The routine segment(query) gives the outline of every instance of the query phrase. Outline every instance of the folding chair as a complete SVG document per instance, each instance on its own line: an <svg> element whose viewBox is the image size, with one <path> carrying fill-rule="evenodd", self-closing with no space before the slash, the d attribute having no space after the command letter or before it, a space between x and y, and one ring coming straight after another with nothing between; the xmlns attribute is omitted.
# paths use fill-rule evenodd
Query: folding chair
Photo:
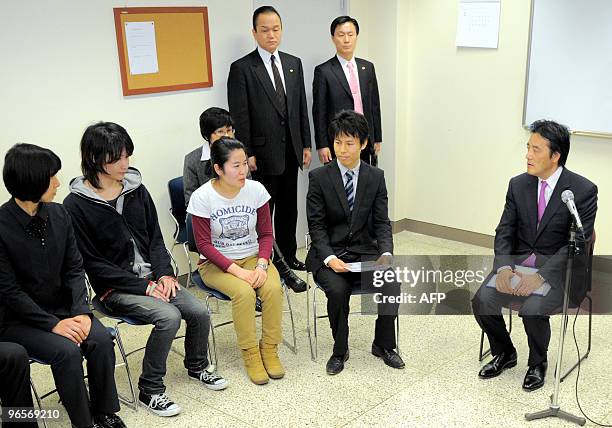
<svg viewBox="0 0 612 428"><path fill-rule="evenodd" d="M176 245L184 246L187 240L186 231L186 215L187 215L184 196L184 190L183 177L179 176L170 180L168 183L168 188L171 207L168 209L175 226L175 230L173 234L173 243L170 252L171 254L173 252ZM188 288L191 284L191 280L190 276L192 271L192 265L188 250L184 250L188 264L188 276L186 285ZM177 270L177 277L178 275L178 268Z"/></svg>
<svg viewBox="0 0 612 428"><path fill-rule="evenodd" d="M308 335L311 353L311 360L315 362L318 357L318 337L317 320L323 318L327 318L327 315L317 315L316 290L324 291L314 279L314 275L308 271L306 280L307 284L306 299L306 303L307 323L306 328ZM372 291L364 290L359 286L354 285L351 290L351 296L370 294ZM396 316L396 335L397 351L399 355L401 355L399 329L400 316ZM311 332L310 323L310 300L311 288L312 290L312 302L314 337ZM311 242L309 234L305 234L306 249L309 250ZM351 312L348 314L364 314L360 311L355 312ZM310 286L310 277L312 276L313 287Z"/></svg>

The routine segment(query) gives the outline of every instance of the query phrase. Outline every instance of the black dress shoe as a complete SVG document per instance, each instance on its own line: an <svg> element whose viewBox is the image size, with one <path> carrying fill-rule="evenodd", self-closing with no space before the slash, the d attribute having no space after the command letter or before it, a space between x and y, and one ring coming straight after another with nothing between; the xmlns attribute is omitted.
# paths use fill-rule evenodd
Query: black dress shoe
<svg viewBox="0 0 612 428"><path fill-rule="evenodd" d="M506 369L516 366L517 362L517 353L515 352L509 353L503 352L498 355L494 357L491 361L483 366L479 373L479 378L490 378L495 377L499 375Z"/></svg>
<svg viewBox="0 0 612 428"><path fill-rule="evenodd" d="M326 365L326 371L328 375L335 375L341 372L344 368L344 364L349 358L349 353L348 349L344 356L336 356L332 355L329 359Z"/></svg>
<svg viewBox="0 0 612 428"><path fill-rule="evenodd" d="M375 344L372 344L372 354L377 357L382 358L385 364L393 368L402 369L406 366L402 359L397 352L391 349L386 349L379 346Z"/></svg>
<svg viewBox="0 0 612 428"><path fill-rule="evenodd" d="M522 386L524 390L528 391L532 391L536 390L540 388L544 385L547 368L547 362L543 362L539 364L529 368L525 376Z"/></svg>
<svg viewBox="0 0 612 428"><path fill-rule="evenodd" d="M119 416L115 414L102 414L94 416L94 420L100 427L107 428L126 428L126 426Z"/></svg>
<svg viewBox="0 0 612 428"><path fill-rule="evenodd" d="M285 261L286 261L288 266L293 270L306 271L306 266L305 264L294 257L285 257Z"/></svg>
<svg viewBox="0 0 612 428"><path fill-rule="evenodd" d="M306 291L307 286L305 282L294 273L289 267L285 261L283 257L279 259L274 261L274 264L277 269L282 280L284 281L288 288L292 289L294 292L299 293Z"/></svg>

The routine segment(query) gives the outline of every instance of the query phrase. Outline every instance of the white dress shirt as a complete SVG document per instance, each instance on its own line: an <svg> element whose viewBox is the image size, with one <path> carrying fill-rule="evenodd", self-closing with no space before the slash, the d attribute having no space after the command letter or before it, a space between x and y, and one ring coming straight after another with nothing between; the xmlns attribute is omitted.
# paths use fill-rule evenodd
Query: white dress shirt
<svg viewBox="0 0 612 428"><path fill-rule="evenodd" d="M545 194L546 204L550 203L549 202L555 187L563 170L563 166L559 166L557 169L548 179L544 180L538 177L538 187L536 197L536 205L539 201L539 196L541 189L541 185L542 181L546 181L547 187L545 190Z"/></svg>
<svg viewBox="0 0 612 428"><path fill-rule="evenodd" d="M259 54L262 59L267 72L272 82L273 87L276 89L276 87L274 83L274 79L271 62L271 56L274 55L275 59L275 63L277 67L283 84L283 88L286 94L286 86L281 60L277 50L272 54L258 46L257 50Z"/></svg>

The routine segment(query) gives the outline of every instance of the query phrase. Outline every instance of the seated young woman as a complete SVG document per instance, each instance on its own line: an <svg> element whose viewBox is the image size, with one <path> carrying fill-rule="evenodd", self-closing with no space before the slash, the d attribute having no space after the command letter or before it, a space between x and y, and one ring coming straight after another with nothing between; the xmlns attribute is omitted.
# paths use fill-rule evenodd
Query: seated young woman
<svg viewBox="0 0 612 428"><path fill-rule="evenodd" d="M3 170L3 177L6 188L13 197L0 208L0 341L16 342L24 347L30 357L50 363L58 394L72 423L75 427L126 427L116 413L120 409L114 377L115 361L114 343L107 329L93 316L89 306L82 260L78 250L70 217L63 206L52 202L60 184L56 175L61 167L61 160L50 150L29 144L17 144L7 152ZM82 362L83 356L87 361L89 395L85 385Z"/></svg>
<svg viewBox="0 0 612 428"><path fill-rule="evenodd" d="M199 272L207 285L229 296L231 300L234 326L248 376L256 384L266 384L270 378L281 379L285 373L276 348L282 339L281 323L282 313L282 291L279 274L273 264L269 261L274 240L269 206L270 196L262 184L247 178L248 169L246 152L242 143L232 138L223 138L211 145L211 161L214 177L193 193L187 210L192 216L193 228L198 250L206 259L199 267ZM256 336L255 303L258 295L262 302L262 337L258 343Z"/></svg>

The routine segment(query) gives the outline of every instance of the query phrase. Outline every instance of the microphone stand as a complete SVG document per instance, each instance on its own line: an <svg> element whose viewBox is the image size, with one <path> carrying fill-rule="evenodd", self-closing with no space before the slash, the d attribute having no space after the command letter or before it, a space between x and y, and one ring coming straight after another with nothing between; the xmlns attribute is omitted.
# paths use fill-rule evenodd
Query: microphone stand
<svg viewBox="0 0 612 428"><path fill-rule="evenodd" d="M562 359L563 353L565 336L568 320L569 292L571 288L573 264L575 255L578 254L579 250L576 245L576 224L574 220L570 229L570 233L564 293L562 320L556 365L554 390L551 396L551 402L549 408L545 410L532 413L525 414L526 421L530 421L550 417L557 417L564 420L575 423L581 426L585 425L586 421L583 417L576 416L565 411L561 410L559 403L559 395Z"/></svg>

